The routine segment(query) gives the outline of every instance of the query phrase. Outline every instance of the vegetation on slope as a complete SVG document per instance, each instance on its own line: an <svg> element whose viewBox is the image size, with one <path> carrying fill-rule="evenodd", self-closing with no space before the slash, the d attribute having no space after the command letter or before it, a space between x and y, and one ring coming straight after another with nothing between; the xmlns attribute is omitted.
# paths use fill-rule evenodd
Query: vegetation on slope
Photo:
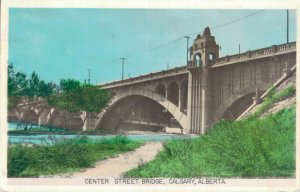
<svg viewBox="0 0 300 192"><path fill-rule="evenodd" d="M20 145L16 145L8 147L8 177L34 177L42 175L51 175L61 173L65 173L77 171L80 169L92 166L95 162L105 158L110 157L123 152L133 150L141 145L141 142L133 141L124 136L116 136L115 138L95 141L90 140L86 137L81 137L70 139L57 140L53 138L52 142L51 142L41 146L34 146L32 147Z"/></svg>
<svg viewBox="0 0 300 192"><path fill-rule="evenodd" d="M268 110L275 102L278 102L292 96L296 94L296 89L295 85L291 85L281 91L277 93L275 88L273 88L265 99L261 106L251 115L250 114L250 118L257 118L262 114Z"/></svg>
<svg viewBox="0 0 300 192"><path fill-rule="evenodd" d="M154 160L135 169L130 171L125 175L128 177L201 177L242 177L246 178L253 177L295 177L295 107L283 110L275 114L271 114L261 119L257 118L270 107L272 103L295 93L293 86L288 88L276 94L272 92L255 115L250 116L249 118L238 121L223 121L218 123L208 130L206 134L198 138L185 140L174 140L166 143L162 152Z"/></svg>

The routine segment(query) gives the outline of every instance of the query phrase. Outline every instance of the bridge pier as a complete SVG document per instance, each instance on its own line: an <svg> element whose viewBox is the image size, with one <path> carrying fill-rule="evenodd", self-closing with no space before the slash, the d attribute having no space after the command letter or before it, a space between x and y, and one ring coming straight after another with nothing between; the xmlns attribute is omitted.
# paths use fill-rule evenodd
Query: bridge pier
<svg viewBox="0 0 300 192"><path fill-rule="evenodd" d="M210 125L210 105L212 99L210 98L209 75L210 66L213 62L213 61L219 57L219 45L217 45L213 36L211 36L210 30L207 26L204 31L203 35L198 35L194 42L193 46L190 49L190 61L187 67L189 71L188 92L188 121L189 133L202 134L205 132Z"/></svg>
<svg viewBox="0 0 300 192"><path fill-rule="evenodd" d="M181 85L179 85L178 94L178 107L181 112L182 110L182 89Z"/></svg>
<svg viewBox="0 0 300 192"><path fill-rule="evenodd" d="M188 130L185 132L189 133L200 134L201 132L201 122L203 117L200 113L201 109L201 93L202 93L200 85L199 87L200 80L201 82L200 74L198 70L199 69L195 69L190 71L189 73L188 100L187 114L188 118Z"/></svg>
<svg viewBox="0 0 300 192"><path fill-rule="evenodd" d="M98 116L90 112L86 112L84 119L85 119L84 122L82 129L84 131L88 131L95 130L98 122L100 120L96 117Z"/></svg>

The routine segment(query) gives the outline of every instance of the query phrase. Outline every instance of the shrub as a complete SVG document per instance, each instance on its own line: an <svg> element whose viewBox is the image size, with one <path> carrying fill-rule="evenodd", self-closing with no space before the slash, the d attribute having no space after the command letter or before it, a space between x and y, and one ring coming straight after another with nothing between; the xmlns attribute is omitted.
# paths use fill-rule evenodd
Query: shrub
<svg viewBox="0 0 300 192"><path fill-rule="evenodd" d="M33 148L24 147L24 146L17 144L19 145L14 146L9 148L8 153L8 177L15 177L19 175L21 173L29 166L34 163L35 163L36 156L35 149Z"/></svg>
<svg viewBox="0 0 300 192"><path fill-rule="evenodd" d="M63 93L59 95L55 95L48 97L48 101L49 105L63 109L64 109L70 112L77 112L81 110L84 110L90 112L99 112L105 107L109 100L109 95L107 91L107 90L101 88L96 86L89 85L85 85L81 87L80 88Z"/></svg>
<svg viewBox="0 0 300 192"><path fill-rule="evenodd" d="M110 139L102 140L96 140L94 141L89 139L85 136L80 136L72 139L58 139L54 137L50 137L48 142L45 141L42 146L32 147L18 145L9 147L8 154L8 177L24 177L44 175L48 175L78 171L79 169L89 167L97 161L117 154L125 151L132 150L141 145L141 142L134 142L130 140L125 136L117 136Z"/></svg>

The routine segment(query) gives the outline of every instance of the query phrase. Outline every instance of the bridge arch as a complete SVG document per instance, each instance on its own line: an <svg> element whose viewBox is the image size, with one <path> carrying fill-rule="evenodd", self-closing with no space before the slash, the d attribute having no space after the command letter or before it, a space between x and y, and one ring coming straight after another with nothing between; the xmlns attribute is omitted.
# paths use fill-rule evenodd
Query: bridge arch
<svg viewBox="0 0 300 192"><path fill-rule="evenodd" d="M107 123L108 124L112 125L112 128L116 127L118 122L116 122L116 119L112 118L110 114L111 113L113 109L120 111L118 112L127 111L132 107L133 102L137 102L137 97L134 98L134 96L139 96L147 98L155 102L160 105L167 111L171 114L181 127L184 130L188 129L187 128L187 118L186 114L182 113L178 107L166 98L162 96L156 92L150 90L144 89L132 89L132 90L123 92L118 94L118 92L115 97L112 101L111 101L107 111L106 110L104 114L100 120L97 126L97 129L101 127L105 127ZM117 109L118 104L123 101L127 102L127 108L125 109ZM114 126L113 123L109 123L107 122L112 122L115 121L115 122ZM132 101L129 99L132 98Z"/></svg>
<svg viewBox="0 0 300 192"><path fill-rule="evenodd" d="M20 119L20 121L27 123L38 124L39 122L39 114L34 110L30 108L26 107L26 108L22 110L21 115L19 119Z"/></svg>

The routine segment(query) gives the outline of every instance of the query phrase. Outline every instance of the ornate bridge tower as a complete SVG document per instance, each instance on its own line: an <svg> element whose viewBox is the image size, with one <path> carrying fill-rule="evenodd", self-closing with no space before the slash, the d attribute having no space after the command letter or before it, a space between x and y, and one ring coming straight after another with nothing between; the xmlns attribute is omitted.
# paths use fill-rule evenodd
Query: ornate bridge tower
<svg viewBox="0 0 300 192"><path fill-rule="evenodd" d="M204 133L206 129L210 126L211 122L211 117L210 108L211 102L210 95L211 95L209 90L210 84L209 77L210 67L214 62L215 59L219 58L219 45L215 43L215 38L211 34L209 27L206 27L202 35L199 34L194 41L192 46L190 48L190 60L188 63L189 76L188 85L188 105L187 109L188 125L189 130L186 130L187 133L202 134Z"/></svg>

